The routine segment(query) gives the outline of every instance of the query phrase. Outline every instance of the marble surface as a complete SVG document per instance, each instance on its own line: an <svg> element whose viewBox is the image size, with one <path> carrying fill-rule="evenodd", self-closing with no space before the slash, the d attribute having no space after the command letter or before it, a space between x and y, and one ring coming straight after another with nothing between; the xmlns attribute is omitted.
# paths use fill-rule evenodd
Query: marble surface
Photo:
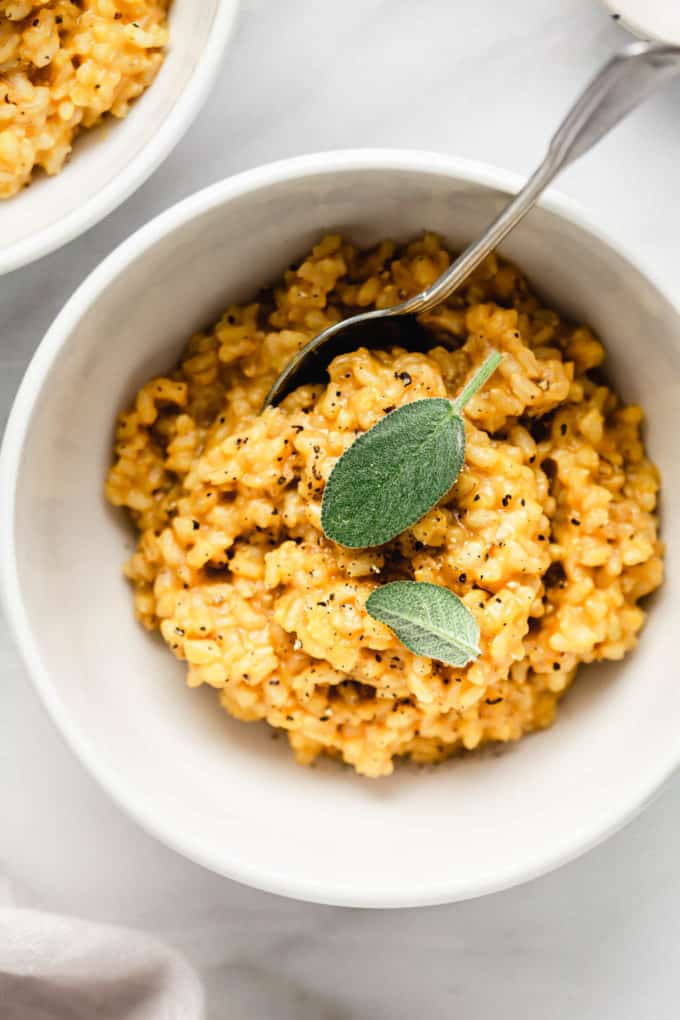
<svg viewBox="0 0 680 1020"><path fill-rule="evenodd" d="M159 846L118 811L73 758L40 705L0 622L0 867L17 902L148 928L184 950L205 976L212 1018L311 1020L450 1018L482 1019L501 1013L512 1020L677 1018L680 955L680 777L676 778L645 813L609 842L557 873L506 893L449 907L398 912L362 912L306 905L265 895L218 878ZM0 280L0 423L4 421L25 365L64 299L105 254L151 216L196 189L235 171L303 151L353 146L390 145L446 151L527 173L558 118L587 77L627 36L593 0L342 0L245 0L238 31L214 93L188 137L141 191L100 225L47 260ZM640 110L560 181L560 189L580 201L594 220L629 245L663 282L676 286L680 224L680 81Z"/></svg>

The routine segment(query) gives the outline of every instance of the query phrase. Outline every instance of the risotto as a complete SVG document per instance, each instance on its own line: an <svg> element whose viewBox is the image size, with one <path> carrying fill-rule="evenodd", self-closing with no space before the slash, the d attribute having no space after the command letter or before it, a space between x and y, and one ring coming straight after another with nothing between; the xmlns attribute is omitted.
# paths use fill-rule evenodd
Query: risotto
<svg viewBox="0 0 680 1020"><path fill-rule="evenodd" d="M430 352L359 349L332 361L328 385L303 385L277 407L258 413L275 375L309 337L358 309L389 306L420 290L440 275L452 258L433 234L400 248L387 241L364 253L337 236L327 237L277 285L250 304L229 307L214 329L192 336L177 369L144 385L118 423L114 462L105 487L109 501L128 510L140 534L136 550L125 568L141 623L159 631L174 655L187 663L188 684L213 686L224 709L242 721L264 720L285 733L299 762L311 763L321 752L339 757L366 776L388 775L400 755L427 764L492 741L512 741L552 723L557 705L581 663L621 658L634 646L646 614L638 602L661 583L663 566L655 512L659 478L641 443L641 408L624 405L599 375L604 347L587 327L571 325L538 301L518 269L492 255L457 294L420 321L433 334ZM365 550L345 549L324 537L319 519L324 485L342 452L389 411L417 398L455 396L493 347L505 356L498 370L465 408L466 462L452 490L423 519L385 546ZM376 586L397 579L433 582L459 595L479 624L481 656L462 669L413 654L364 607Z"/></svg>
<svg viewBox="0 0 680 1020"><path fill-rule="evenodd" d="M151 84L163 59L163 49L168 41L167 12L170 0L0 0L0 198L9 198L29 183L36 166L50 174L58 173L70 153L76 133L98 123L107 113L119 118L126 116L131 102Z"/></svg>

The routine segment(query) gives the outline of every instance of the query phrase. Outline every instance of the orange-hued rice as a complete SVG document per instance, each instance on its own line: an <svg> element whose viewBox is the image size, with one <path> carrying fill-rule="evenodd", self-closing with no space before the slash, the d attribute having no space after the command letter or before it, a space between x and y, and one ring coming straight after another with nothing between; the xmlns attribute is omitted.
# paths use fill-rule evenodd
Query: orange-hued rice
<svg viewBox="0 0 680 1020"><path fill-rule="evenodd" d="M659 478L640 441L641 409L624 405L600 377L604 348L587 327L574 326L536 300L518 269L492 255L457 294L421 321L433 332L429 354L359 349L332 362L329 385L303 385L278 408L258 413L273 377L306 340L330 323L360 308L389 306L422 289L441 273L452 257L431 233L401 249L387 241L364 253L336 236L327 237L277 285L249 305L230 307L213 330L193 336L177 369L146 384L118 423L114 464L105 483L108 500L128 509L139 533L138 548L124 569L134 587L136 613L147 628L158 629L174 655L187 662L188 684L214 686L223 708L242 721L264 720L287 733L298 761L309 764L322 752L340 757L367 777L389 774L400 755L425 764L490 741L510 741L552 723L557 703L582 663L621 658L634 647L646 614L638 602L661 583L663 567L655 511ZM455 396L493 347L505 354L501 367L466 409L467 463L449 496L389 546L348 551L325 539L319 524L324 484L342 451L391 409L423 397ZM464 669L453 668L410 653L387 628L366 614L364 601L377 585L401 577L444 584L463 599L480 624L482 656Z"/></svg>
<svg viewBox="0 0 680 1020"><path fill-rule="evenodd" d="M151 84L161 64L168 39L167 14L170 0L0 0L0 199L10 197L30 182L36 167L50 174L58 173L70 153L76 133L98 124L107 113L119 118L127 115L131 102Z"/></svg>

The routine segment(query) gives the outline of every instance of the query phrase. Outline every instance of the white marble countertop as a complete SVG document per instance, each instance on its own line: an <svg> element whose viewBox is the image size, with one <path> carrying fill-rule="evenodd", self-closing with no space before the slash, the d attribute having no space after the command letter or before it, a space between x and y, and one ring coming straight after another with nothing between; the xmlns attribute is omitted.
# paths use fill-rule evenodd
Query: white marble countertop
<svg viewBox="0 0 680 1020"><path fill-rule="evenodd" d="M316 907L272 897L216 877L160 846L124 817L82 769L45 715L0 622L0 865L18 902L148 928L182 948L205 976L213 1018L312 1020L443 1018L532 1020L677 1019L680 951L680 776L638 820L602 847L552 875L509 892L450 907L382 913ZM150 217L200 187L239 170L288 155L328 148L382 145L441 150L527 173L559 117L589 75L627 36L594 0L320 0L245 0L240 24L215 92L189 135L147 185L105 222L46 260L0 280L0 423L4 421L21 375L46 328L66 298L104 255ZM641 109L559 183L562 190L579 200L594 220L635 249L661 280L676 286L680 230L680 81Z"/></svg>

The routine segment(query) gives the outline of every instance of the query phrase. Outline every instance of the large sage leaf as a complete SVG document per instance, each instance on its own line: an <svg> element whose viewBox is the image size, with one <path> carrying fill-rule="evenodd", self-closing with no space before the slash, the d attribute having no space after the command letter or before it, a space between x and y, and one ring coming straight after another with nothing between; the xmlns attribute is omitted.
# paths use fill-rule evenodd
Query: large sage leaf
<svg viewBox="0 0 680 1020"><path fill-rule="evenodd" d="M446 493L454 483L464 462L465 435L464 424L448 398L429 398L410 403L388 414L371 429L358 438L335 465L324 492L321 523L326 536L340 544L351 548L381 545L391 540L425 515Z"/></svg>
<svg viewBox="0 0 680 1020"><path fill-rule="evenodd" d="M491 375L501 360L501 355L494 351L483 363L456 400L428 398L409 403L389 413L367 432L357 438L336 464L327 483L322 503L321 525L327 537L343 546L354 548L378 546L388 542L422 518L447 493L458 477L465 458L465 431L461 414L465 405Z"/></svg>

